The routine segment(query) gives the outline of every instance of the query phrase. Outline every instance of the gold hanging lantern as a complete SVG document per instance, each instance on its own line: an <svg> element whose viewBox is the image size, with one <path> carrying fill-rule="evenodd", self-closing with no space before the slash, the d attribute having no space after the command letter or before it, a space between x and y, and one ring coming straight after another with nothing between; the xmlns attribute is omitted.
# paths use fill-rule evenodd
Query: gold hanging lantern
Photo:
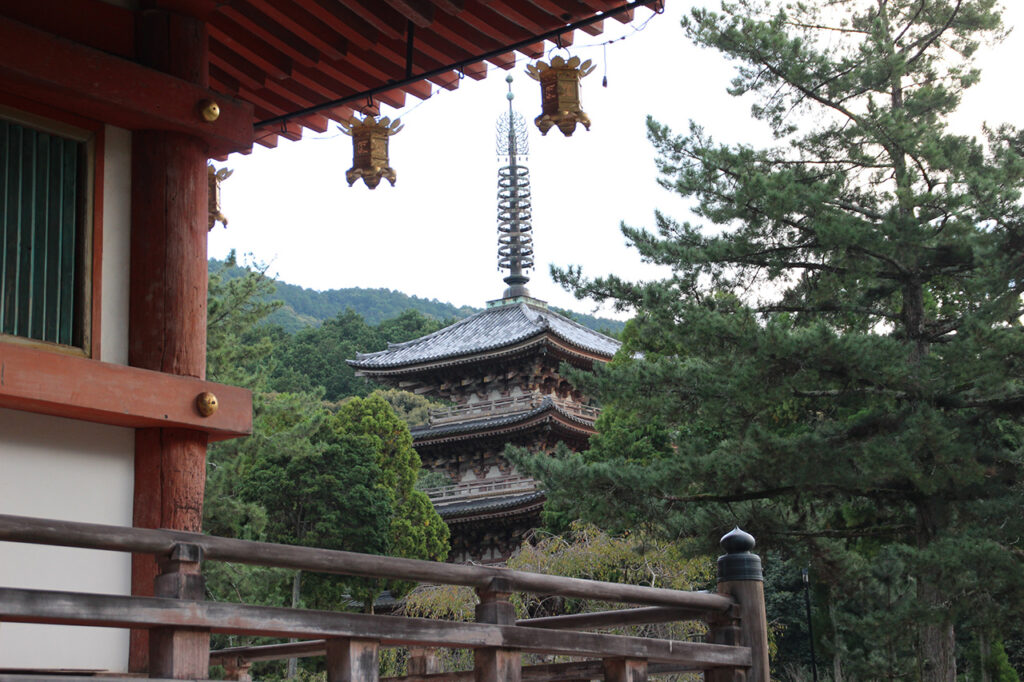
<svg viewBox="0 0 1024 682"><path fill-rule="evenodd" d="M229 220L223 214L221 208L221 182L232 175L233 171L226 168L216 169L211 163L208 167L208 231L211 231L218 221L226 228Z"/></svg>
<svg viewBox="0 0 1024 682"><path fill-rule="evenodd" d="M580 80L591 73L595 67L590 60L581 63L579 57L572 57L568 61L556 55L549 64L542 61L526 66L527 75L541 83L542 99L542 114L535 119L535 124L544 136L552 126L557 126L565 136L571 136L580 122L588 131L592 123L586 113L581 110Z"/></svg>
<svg viewBox="0 0 1024 682"><path fill-rule="evenodd" d="M403 127L398 118L392 121L387 117L378 118L371 115L361 120L356 118L340 123L341 130L353 138L353 167L346 172L346 180L351 187L357 179L362 178L368 188L373 189L377 187L382 177L388 180L393 187L396 181L396 172L389 166L388 147L388 138L400 131Z"/></svg>

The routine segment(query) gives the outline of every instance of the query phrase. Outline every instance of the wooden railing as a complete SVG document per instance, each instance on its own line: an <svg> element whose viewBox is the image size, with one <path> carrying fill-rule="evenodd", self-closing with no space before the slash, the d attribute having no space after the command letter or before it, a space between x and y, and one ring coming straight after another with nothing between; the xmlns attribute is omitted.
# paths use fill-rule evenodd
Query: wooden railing
<svg viewBox="0 0 1024 682"><path fill-rule="evenodd" d="M499 478L483 479L428 489L424 491L435 505L486 497L500 493L505 494L525 493L535 491L539 486L535 479L524 476L504 476Z"/></svg>
<svg viewBox="0 0 1024 682"><path fill-rule="evenodd" d="M468 674L430 670L430 647L472 648L475 653L474 679L483 682L537 682L601 676L610 682L642 682L648 673L702 670L713 681L768 681L767 638L759 558L749 553L753 540L746 544L722 538L728 553L719 559L718 593L689 592L553 576L492 567L450 564L230 539L176 531L128 528L0 515L0 541L6 541L154 554L162 570L155 583L156 597L135 597L0 587L0 621L148 629L150 633L150 677L170 679L206 679L209 664L223 664L241 680L252 661L312 655L326 655L329 682L378 682L377 656L381 645L415 648L409 680L467 679ZM475 587L479 599L475 623L267 607L203 601L202 561L226 561L320 572ZM509 598L512 592L528 592L649 606L608 612L516 621ZM710 643L608 635L577 630L615 625L698 619L708 622ZM298 643L209 651L209 632L309 639ZM567 655L595 660L566 664L522 667L521 652Z"/></svg>
<svg viewBox="0 0 1024 682"><path fill-rule="evenodd" d="M429 425L433 426L502 415L533 409L540 406L545 397L550 398L558 407L571 414L593 420L601 413L599 408L555 397L536 394L531 394L458 405L429 411Z"/></svg>

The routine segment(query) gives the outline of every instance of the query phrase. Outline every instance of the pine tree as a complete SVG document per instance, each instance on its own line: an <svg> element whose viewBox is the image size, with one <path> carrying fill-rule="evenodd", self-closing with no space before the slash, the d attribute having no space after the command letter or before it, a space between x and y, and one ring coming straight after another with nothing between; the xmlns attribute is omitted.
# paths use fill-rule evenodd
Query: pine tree
<svg viewBox="0 0 1024 682"><path fill-rule="evenodd" d="M1024 608L1024 534L1021 417L1024 400L1024 333L1021 298L1024 287L1024 135L1009 126L986 128L980 138L951 134L945 124L964 91L980 78L970 59L980 41L1002 37L996 0L843 0L790 4L736 0L717 13L697 8L682 24L689 38L738 62L730 93L756 97L752 114L772 128L778 143L766 149L716 143L695 123L681 136L652 120L648 124L664 186L692 199L703 226L656 215L657 231L622 228L642 257L673 270L666 281L633 284L612 276L589 280L573 269L554 273L580 296L611 300L635 313L621 358L578 382L617 415L607 423L632 429L645 418L661 421L672 447L622 450L614 433L602 434L588 453L525 463L542 477L558 504L593 498L616 503L589 505L587 516L606 523L643 517L667 534L713 537L739 523L765 544L808 557L831 599L829 642L838 673L844 666L858 678L906 675L949 682L955 679L954 628L1009 621Z"/></svg>
<svg viewBox="0 0 1024 682"><path fill-rule="evenodd" d="M323 441L329 443L357 438L368 444L361 455L379 471L374 484L375 495L389 508L386 538L380 550L361 550L401 557L440 561L445 559L449 551L449 529L434 509L425 493L414 487L422 465L419 456L413 448L409 427L378 392L365 398L353 397L344 402L322 431ZM373 581L373 590L361 594L367 611L372 611L373 598L383 589L389 589L396 598L411 589L414 584L398 581Z"/></svg>

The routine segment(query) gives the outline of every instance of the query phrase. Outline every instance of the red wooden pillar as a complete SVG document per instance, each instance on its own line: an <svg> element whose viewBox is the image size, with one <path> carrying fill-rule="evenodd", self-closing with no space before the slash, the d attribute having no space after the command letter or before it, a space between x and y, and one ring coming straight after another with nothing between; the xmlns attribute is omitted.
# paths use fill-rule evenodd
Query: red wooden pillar
<svg viewBox="0 0 1024 682"><path fill-rule="evenodd" d="M203 378L205 374L207 272L207 146L199 138L163 131L138 131L132 137L132 203L129 344L129 365L168 373ZM195 531L201 530L207 437L204 433L178 429L147 428L136 431L135 461L134 526ZM159 9L143 9L137 13L136 46L139 63L200 85L208 85L207 29L201 20ZM133 556L132 594L152 596L158 567L152 556ZM146 631L132 631L129 670L144 673L148 668L148 639Z"/></svg>

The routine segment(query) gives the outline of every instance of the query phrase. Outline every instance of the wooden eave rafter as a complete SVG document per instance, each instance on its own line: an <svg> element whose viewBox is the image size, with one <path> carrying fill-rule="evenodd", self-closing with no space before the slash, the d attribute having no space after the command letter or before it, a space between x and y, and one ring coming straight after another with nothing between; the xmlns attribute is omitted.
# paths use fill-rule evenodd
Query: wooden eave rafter
<svg viewBox="0 0 1024 682"><path fill-rule="evenodd" d="M37 0L32 3L0 0L0 42L6 49L0 69L0 86L49 105L72 107L76 113L132 130L151 129L180 131L207 139L213 156L249 149L253 141L272 147L280 136L297 139L305 127L322 130L327 120L348 117L372 98L401 109L407 93L423 100L431 95L433 85L455 90L463 76L481 80L487 73L487 62L505 70L515 67L517 52L531 59L543 56L546 42L571 45L573 25L594 36L601 32L603 13L623 20L618 11L662 0L367 0L155 0L150 5L195 16L208 23L210 79L217 92L179 81L135 63L135 12L100 0ZM214 125L199 121L193 109L197 99L214 99L221 106L221 117ZM253 123L264 124L253 133Z"/></svg>
<svg viewBox="0 0 1024 682"><path fill-rule="evenodd" d="M371 54L374 59L387 61L391 67L397 66L404 75L395 81L389 74L382 78L384 84L394 83L403 90L421 98L430 94L430 89L414 92L411 84L427 80L451 89L458 85L456 80L439 77L438 67L425 62L450 65L449 71L479 79L486 75L485 61L508 70L515 65L514 50L533 58L543 55L543 39L565 46L572 44L574 27L578 24L591 35L601 34L603 20L602 14L613 16L624 9L657 4L661 0L643 0L627 3L621 1L541 0L522 2L467 0L437 2L426 0L390 0L374 3L363 0L337 0L346 9L380 32ZM382 93L386 89L379 84L324 103L320 106L348 104L356 108L373 97L385 101ZM275 117L257 123L270 129L282 119ZM350 49L343 61L351 66L355 51ZM297 116L309 113L304 106L292 113ZM270 0L236 0L235 4L247 2L260 3ZM301 5L305 0L290 0Z"/></svg>

